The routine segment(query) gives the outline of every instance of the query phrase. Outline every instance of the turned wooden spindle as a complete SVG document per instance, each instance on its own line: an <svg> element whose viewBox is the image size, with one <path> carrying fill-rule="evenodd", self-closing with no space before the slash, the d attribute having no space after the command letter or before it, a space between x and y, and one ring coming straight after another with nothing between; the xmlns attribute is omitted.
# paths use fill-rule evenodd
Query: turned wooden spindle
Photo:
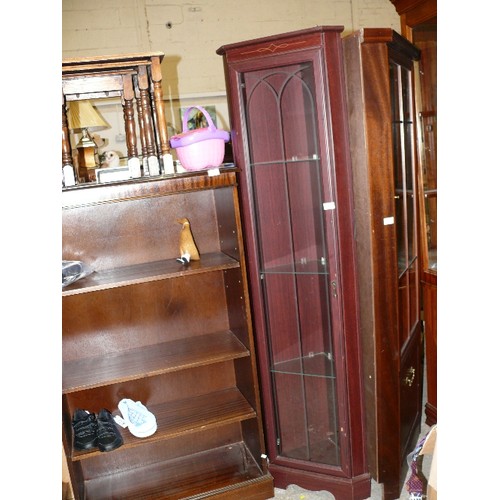
<svg viewBox="0 0 500 500"><path fill-rule="evenodd" d="M155 156L156 152L153 128L153 122L151 110L151 103L149 95L149 84L146 66L140 66L138 69L138 76L137 78L140 96L138 104L142 109L142 123L145 140L146 152L146 156Z"/></svg>
<svg viewBox="0 0 500 500"><path fill-rule="evenodd" d="M73 166L73 162L70 142L69 135L68 123L66 111L66 105L64 95L62 95L62 166L68 165L68 164Z"/></svg>
<svg viewBox="0 0 500 500"><path fill-rule="evenodd" d="M139 133L141 145L141 153L143 157L147 157L146 136L145 137L144 127L143 112L142 107L140 104L140 90L136 81L135 90L135 94L137 105L137 115L139 127Z"/></svg>
<svg viewBox="0 0 500 500"><path fill-rule="evenodd" d="M150 67L150 73L153 84L152 92L156 118L155 123L159 141L159 149L162 155L170 153L170 148L168 138L168 134L166 122L162 88L162 76L159 57L152 57L152 63Z"/></svg>
<svg viewBox="0 0 500 500"><path fill-rule="evenodd" d="M134 96L134 92L131 73L123 76L123 87L122 102L125 125L125 129L127 149L127 154L129 159L138 157L138 153L136 135L136 130L134 116L134 108L133 104Z"/></svg>

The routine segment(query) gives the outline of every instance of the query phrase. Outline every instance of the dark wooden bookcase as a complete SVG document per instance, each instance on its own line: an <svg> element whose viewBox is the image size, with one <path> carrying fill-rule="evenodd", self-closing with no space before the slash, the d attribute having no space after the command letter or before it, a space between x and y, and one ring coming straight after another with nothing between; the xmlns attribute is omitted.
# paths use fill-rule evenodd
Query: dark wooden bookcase
<svg viewBox="0 0 500 500"><path fill-rule="evenodd" d="M364 454L364 420L361 382L357 291L354 246L353 211L341 40L342 27L328 25L224 46L217 50L224 60L232 130L233 155L241 170L240 185L251 294L257 343L270 471L279 487L292 483L314 490L325 489L332 492L337 500L368 498L370 493L370 481Z"/></svg>
<svg viewBox="0 0 500 500"><path fill-rule="evenodd" d="M419 264L416 148L415 133L414 61L419 58L419 49L391 29L366 28L343 38L348 100L356 230L356 246L363 354L363 375L366 410L367 451L372 476L384 486L384 500L399 498L408 454L413 448L420 429L422 396L422 345L420 307Z"/></svg>
<svg viewBox="0 0 500 500"><path fill-rule="evenodd" d="M93 273L63 289L62 296L62 399L63 443L76 499L143 498L244 498L264 500L273 496L273 481L267 470L244 256L235 168L224 168L219 175L211 176L204 172L104 184L88 183L62 190L63 259L83 261L93 269ZM104 407L116 414L118 401L125 397L141 401L157 416L158 430L151 437L140 439L121 429L124 445L110 452L75 452L72 448L71 416L77 407L97 412ZM175 220L188 217L202 258L185 266L177 261L180 226Z"/></svg>

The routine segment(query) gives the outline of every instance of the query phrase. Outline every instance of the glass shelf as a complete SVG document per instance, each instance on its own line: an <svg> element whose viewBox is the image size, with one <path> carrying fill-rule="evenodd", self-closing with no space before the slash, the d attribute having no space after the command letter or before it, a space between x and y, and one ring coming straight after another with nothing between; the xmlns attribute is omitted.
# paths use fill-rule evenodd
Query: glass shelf
<svg viewBox="0 0 500 500"><path fill-rule="evenodd" d="M319 156L315 154L311 156L301 157L294 157L286 159L282 159L270 160L252 163L249 164L250 167L265 165L286 164L291 163L298 163L314 161L319 163L321 160Z"/></svg>
<svg viewBox="0 0 500 500"><path fill-rule="evenodd" d="M312 274L316 275L321 274L328 274L328 270L326 264L326 260L324 257L319 260L308 260L305 258L301 261L283 265L265 268L261 270L261 274Z"/></svg>
<svg viewBox="0 0 500 500"><path fill-rule="evenodd" d="M276 373L295 375L310 377L335 378L332 354L324 352L318 353L311 353L306 356L275 363L271 368L271 372Z"/></svg>

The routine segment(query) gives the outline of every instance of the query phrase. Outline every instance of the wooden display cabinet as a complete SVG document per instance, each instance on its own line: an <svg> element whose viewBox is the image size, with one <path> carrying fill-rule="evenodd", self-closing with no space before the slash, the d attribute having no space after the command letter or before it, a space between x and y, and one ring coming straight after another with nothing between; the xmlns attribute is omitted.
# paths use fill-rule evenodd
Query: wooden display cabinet
<svg viewBox="0 0 500 500"><path fill-rule="evenodd" d="M419 211L420 223L421 279L425 342L427 385L427 399L425 407L426 424L433 425L437 423L437 211L437 88L437 0L415 0L411 2L404 0L391 0L400 16L402 34L421 50L421 55L418 65L419 78L416 79L416 105L419 118L418 124L419 140Z"/></svg>
<svg viewBox="0 0 500 500"><path fill-rule="evenodd" d="M63 441L74 493L77 499L119 499L241 498L263 500L274 496L273 481L267 469L245 265L235 168L226 168L213 177L201 172L97 185L86 184L64 189L62 193L62 259L82 261L93 269L93 273L64 288L62 294L63 367L62 378ZM110 452L73 450L71 417L77 407L97 413L103 407L118 415L117 404L123 397L141 401L157 417L158 429L152 436L140 439L120 428L125 444ZM202 259L185 265L178 262L180 225L176 219L188 217Z"/></svg>
<svg viewBox="0 0 500 500"><path fill-rule="evenodd" d="M370 493L370 481L364 454L364 422L361 380L352 198L341 39L342 26L326 26L227 45L217 51L224 59L232 129L233 154L241 170L240 185L250 284L262 386L264 419L271 473L278 488L293 483L308 489L331 491L337 500L368 498Z"/></svg>
<svg viewBox="0 0 500 500"><path fill-rule="evenodd" d="M422 386L422 346L420 312L417 183L415 132L414 63L419 57L418 49L391 29L366 28L343 38L348 99L351 153L352 157L359 295L360 299L366 417L367 447L371 475L383 484L384 500L399 498L408 454L413 448L420 429Z"/></svg>
<svg viewBox="0 0 500 500"><path fill-rule="evenodd" d="M412 33L415 45L420 49L422 55L419 64L419 69L417 109L419 117L420 144L419 167L419 180L420 240L422 256L421 271L422 296L425 331L425 342L427 378L427 399L425 407L426 423L431 426L437 423L437 279L438 270L437 247L438 196L437 171L437 32L436 17L413 27Z"/></svg>

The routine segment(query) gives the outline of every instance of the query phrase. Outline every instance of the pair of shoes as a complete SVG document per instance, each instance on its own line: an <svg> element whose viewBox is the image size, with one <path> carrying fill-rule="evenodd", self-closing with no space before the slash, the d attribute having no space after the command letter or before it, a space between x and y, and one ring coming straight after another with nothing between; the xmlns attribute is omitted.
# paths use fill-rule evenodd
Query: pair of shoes
<svg viewBox="0 0 500 500"><path fill-rule="evenodd" d="M123 428L128 427L131 434L137 437L142 438L150 436L156 432L157 428L157 424L156 417L139 401L136 402L130 399L124 398L119 402L118 406L123 418L115 415L115 419Z"/></svg>
<svg viewBox="0 0 500 500"><path fill-rule="evenodd" d="M101 409L97 416L93 413L80 409L76 409L73 416L72 425L74 432L74 448L77 450L88 450L97 447L104 452L111 451L119 447L123 444L123 439L114 421L112 414L107 409Z"/></svg>

